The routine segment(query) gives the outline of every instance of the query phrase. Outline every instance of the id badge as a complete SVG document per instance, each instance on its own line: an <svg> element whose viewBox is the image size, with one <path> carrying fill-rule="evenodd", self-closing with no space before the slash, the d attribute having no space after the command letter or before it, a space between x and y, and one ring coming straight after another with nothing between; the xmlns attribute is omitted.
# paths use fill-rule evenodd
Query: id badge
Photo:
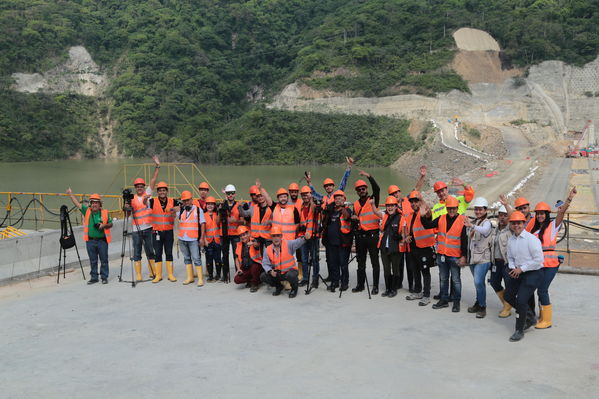
<svg viewBox="0 0 599 399"><path fill-rule="evenodd" d="M497 269L496 265L493 265L492 268L492 272L495 273L496 273Z"/></svg>
<svg viewBox="0 0 599 399"><path fill-rule="evenodd" d="M445 256L443 255L441 255L440 260L441 262L445 262Z"/></svg>

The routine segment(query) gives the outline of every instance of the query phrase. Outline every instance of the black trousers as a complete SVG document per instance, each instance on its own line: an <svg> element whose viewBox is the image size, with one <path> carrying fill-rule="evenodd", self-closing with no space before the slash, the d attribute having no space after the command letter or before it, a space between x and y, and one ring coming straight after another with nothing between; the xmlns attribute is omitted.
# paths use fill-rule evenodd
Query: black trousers
<svg viewBox="0 0 599 399"><path fill-rule="evenodd" d="M380 272L380 267L378 254L379 252L378 248L379 232L377 229L372 231L362 231L356 232L356 257L358 265L357 276L358 279L357 286L363 288L366 277L366 263L367 255L369 255L373 270L373 281L372 283L374 287L378 287Z"/></svg>
<svg viewBox="0 0 599 399"><path fill-rule="evenodd" d="M404 264L406 273L408 285L409 289L413 289L414 281L413 271L413 267L410 267L410 261L411 263L410 257L407 252L401 252L402 257L399 266L399 275L398 288L403 287L404 273Z"/></svg>
<svg viewBox="0 0 599 399"><path fill-rule="evenodd" d="M412 251L407 253L409 258L408 265L412 267L413 272L414 284L413 289L416 294L422 292L424 297L430 297L431 281L431 277L430 268L434 266L435 262L435 255L432 248L428 247L429 248L413 248Z"/></svg>
<svg viewBox="0 0 599 399"><path fill-rule="evenodd" d="M236 248L237 244L240 240L239 236L231 235L226 237L222 236L222 265L223 263L222 271L224 277L228 278L230 268L229 253L229 246L234 255ZM217 266L217 275L219 268Z"/></svg>
<svg viewBox="0 0 599 399"><path fill-rule="evenodd" d="M276 278L267 273L263 271L260 276L260 279L263 283L273 287L282 288L282 281L288 281L293 289L296 290L298 289L298 274L299 274L297 269L293 269L283 274L277 274Z"/></svg>
<svg viewBox="0 0 599 399"><path fill-rule="evenodd" d="M505 300L517 311L516 330L523 331L525 322L527 317L527 313L532 315L529 316L534 318L534 306L530 309L530 299L540 284L542 279L542 274L540 270L529 271L521 273L519 277L515 279L508 274L512 269L504 268L504 277L506 285L504 296Z"/></svg>
<svg viewBox="0 0 599 399"><path fill-rule="evenodd" d="M153 245L155 258L155 262L162 262L162 254L164 250L164 252L166 261L173 261L173 256L172 252L174 241L174 235L173 230L167 230L163 231L153 231Z"/></svg>

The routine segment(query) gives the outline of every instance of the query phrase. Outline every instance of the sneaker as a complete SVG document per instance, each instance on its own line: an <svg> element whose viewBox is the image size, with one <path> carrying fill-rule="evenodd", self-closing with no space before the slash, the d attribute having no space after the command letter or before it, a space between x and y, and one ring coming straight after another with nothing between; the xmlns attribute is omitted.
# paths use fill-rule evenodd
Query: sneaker
<svg viewBox="0 0 599 399"><path fill-rule="evenodd" d="M392 298L396 296L397 295L397 291L394 289L390 291L388 295L389 298Z"/></svg>
<svg viewBox="0 0 599 399"><path fill-rule="evenodd" d="M476 318L483 319L481 318L485 318L486 314L486 307L480 307L477 313L476 314Z"/></svg>
<svg viewBox="0 0 599 399"><path fill-rule="evenodd" d="M92 279L88 281L87 284L87 285L91 285L99 282L99 280L97 279Z"/></svg>
<svg viewBox="0 0 599 399"><path fill-rule="evenodd" d="M427 306L430 302L430 297L424 297L419 301L418 305L421 306Z"/></svg>
<svg viewBox="0 0 599 399"><path fill-rule="evenodd" d="M447 301L440 299L438 302L432 305L432 308L435 309L447 308L449 305Z"/></svg>
<svg viewBox="0 0 599 399"><path fill-rule="evenodd" d="M423 294L421 293L412 293L406 296L406 300L418 300L423 298Z"/></svg>
<svg viewBox="0 0 599 399"><path fill-rule="evenodd" d="M460 312L460 302L454 300L452 308L452 312L456 312L454 313Z"/></svg>
<svg viewBox="0 0 599 399"><path fill-rule="evenodd" d="M108 282L109 281L105 278L104 278L100 281L102 281L102 284L107 284Z"/></svg>

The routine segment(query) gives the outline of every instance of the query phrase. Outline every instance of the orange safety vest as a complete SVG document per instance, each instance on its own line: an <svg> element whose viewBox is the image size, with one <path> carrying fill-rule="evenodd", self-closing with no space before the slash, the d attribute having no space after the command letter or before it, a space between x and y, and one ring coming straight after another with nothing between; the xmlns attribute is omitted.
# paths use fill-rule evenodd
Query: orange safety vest
<svg viewBox="0 0 599 399"><path fill-rule="evenodd" d="M260 221L260 206L256 205L253 210L251 220L251 224L250 228L251 232L251 236L255 238L261 237L267 240L271 240L270 232L272 225L272 210L267 206L264 216Z"/></svg>
<svg viewBox="0 0 599 399"><path fill-rule="evenodd" d="M413 211L413 207L412 209L411 204L407 196L404 196L402 200L401 201L401 212L405 214L414 212Z"/></svg>
<svg viewBox="0 0 599 399"><path fill-rule="evenodd" d="M205 212L206 228L206 238L208 243L216 242L216 244L220 244L221 240L222 230L220 224L219 216L217 212Z"/></svg>
<svg viewBox="0 0 599 399"><path fill-rule="evenodd" d="M167 198L167 202L164 211L158 198L154 198L152 210L151 215L151 221L152 227L154 231L168 231L173 230L174 226L174 217L171 211L174 205L174 200L171 198Z"/></svg>
<svg viewBox="0 0 599 399"><path fill-rule="evenodd" d="M300 217L300 225L306 227L306 231L310 231L311 233L314 228L315 223L314 216L314 208L309 203L308 208L308 214L306 217L304 214L304 209L307 207L302 203L301 207L298 210ZM298 233L298 237L301 237L305 235L305 232L301 231Z"/></svg>
<svg viewBox="0 0 599 399"><path fill-rule="evenodd" d="M259 249L260 248L256 249L253 245L249 245L249 255L252 261L256 263L262 264L262 255ZM238 242L235 251L238 261L239 261L241 265L243 261L242 256L242 246L244 245L242 242Z"/></svg>
<svg viewBox="0 0 599 399"><path fill-rule="evenodd" d="M551 235L552 231L551 224L545 230L543 236L542 247L544 258L544 267L559 267L559 262L558 255L555 251L557 244L557 235L552 239ZM535 232L534 235L538 237L539 231Z"/></svg>
<svg viewBox="0 0 599 399"><path fill-rule="evenodd" d="M179 230L178 237L183 238L186 232L189 238L199 238L199 232L200 228L199 223L199 212L197 207L193 206L191 211L188 212L184 210L181 211L180 215Z"/></svg>
<svg viewBox="0 0 599 399"><path fill-rule="evenodd" d="M138 197L140 196L135 195L132 201L133 214L132 217L133 224L138 225L151 224L151 218L152 210L148 206L143 203L143 197Z"/></svg>
<svg viewBox="0 0 599 399"><path fill-rule="evenodd" d="M380 226L380 230L381 234L380 233L379 240L377 246L379 248L380 248L381 242L384 235L384 231L386 226L387 220L389 219L389 215L385 212L383 216L382 223ZM398 224L398 232L401 232L400 228L401 226L401 217L400 215L400 220Z"/></svg>
<svg viewBox="0 0 599 399"><path fill-rule="evenodd" d="M437 244L438 243L437 253L448 256L459 257L466 255L461 253L461 235L464 224L464 215L458 215L448 232L447 230L447 214L445 214L440 216L438 224Z"/></svg>
<svg viewBox="0 0 599 399"><path fill-rule="evenodd" d="M296 238L297 226L294 215L295 207L292 205L287 205L283 207L279 204L277 204L274 209L272 216L272 226L278 226L282 229L282 233L283 240L292 240ZM285 208L285 212L281 211Z"/></svg>
<svg viewBox="0 0 599 399"><path fill-rule="evenodd" d="M84 240L89 242L89 221L91 213L92 213L91 208L88 207L85 214L84 219ZM101 209L101 217L103 225L108 223L108 211L104 209ZM107 243L109 243L112 241L111 236L110 228L102 230L104 231Z"/></svg>
<svg viewBox="0 0 599 399"><path fill-rule="evenodd" d="M293 269L297 269L297 267L294 256L289 253L288 247L287 240L282 240L280 250L278 256L274 253L274 244L267 247L267 255L269 259L275 270L279 270L283 274Z"/></svg>
<svg viewBox="0 0 599 399"><path fill-rule="evenodd" d="M422 225L420 213L416 212L409 215L408 217L411 216L409 223L412 223L412 218L416 218L412 226L408 225L408 232L413 236L415 241L415 245L419 248L425 248L434 246L436 241L435 237L435 233L434 229L427 229Z"/></svg>
<svg viewBox="0 0 599 399"><path fill-rule="evenodd" d="M241 225L238 221L240 218L239 207L239 203L235 202L233 206L230 210L230 217L234 218L237 222L230 223L232 222L228 222L227 227L227 231L229 236L238 236L238 232L237 228ZM228 208L228 203L227 206Z"/></svg>
<svg viewBox="0 0 599 399"><path fill-rule="evenodd" d="M193 200L193 205L194 205L199 208L201 208L205 213L206 211L206 201L199 198Z"/></svg>
<svg viewBox="0 0 599 399"><path fill-rule="evenodd" d="M535 218L534 216L529 219L529 220L526 224L525 230L531 233L534 227L535 222Z"/></svg>
<svg viewBox="0 0 599 399"><path fill-rule="evenodd" d="M330 204L334 202L334 198L333 195L335 193L330 193L332 194L324 194L322 198L322 205L323 209L327 207Z"/></svg>
<svg viewBox="0 0 599 399"><path fill-rule="evenodd" d="M363 207L360 203L359 200L354 203L354 210L356 214L359 218L360 224L360 230L367 231L371 231L377 229L379 229L380 219L375 213L370 203L370 196Z"/></svg>

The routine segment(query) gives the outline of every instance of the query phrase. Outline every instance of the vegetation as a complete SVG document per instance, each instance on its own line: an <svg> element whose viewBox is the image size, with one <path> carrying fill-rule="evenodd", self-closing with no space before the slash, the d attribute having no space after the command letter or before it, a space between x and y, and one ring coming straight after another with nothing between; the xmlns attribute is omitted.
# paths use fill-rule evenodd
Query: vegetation
<svg viewBox="0 0 599 399"><path fill-rule="evenodd" d="M202 161L230 162L236 144L247 143L243 129L247 126L282 126L292 114L267 111L248 99L248 92L264 92L267 97L290 81L300 79L313 87L373 96L407 92L429 95L454 89L469 90L463 80L447 67L455 49L451 33L459 27L468 26L487 30L495 37L515 65L524 65L557 58L577 65L594 59L599 52L599 8L596 0L532 1L510 0L283 0L262 1L166 0L4 0L0 5L0 73L1 103L0 160L66 157L76 153L92 155L96 152L86 143L98 114L94 102L77 96L18 95L7 92L13 72L42 72L64 61L69 46L84 45L113 82L106 95L118 142L126 155L140 156L157 150ZM334 116L301 115L295 121L321 128L330 124L345 132ZM298 145L303 146L314 138L305 127L296 127ZM380 122L369 132L380 138L392 122ZM386 153L365 158L371 163L389 161ZM288 158L275 150L268 154L283 162ZM322 162L331 162L331 158L313 155ZM255 138L256 142L267 143L269 137ZM12 145L25 142L31 146L17 148Z"/></svg>
<svg viewBox="0 0 599 399"><path fill-rule="evenodd" d="M465 130L467 131L467 133L471 136L478 139L481 137L481 133L478 129L474 128L469 128Z"/></svg>

